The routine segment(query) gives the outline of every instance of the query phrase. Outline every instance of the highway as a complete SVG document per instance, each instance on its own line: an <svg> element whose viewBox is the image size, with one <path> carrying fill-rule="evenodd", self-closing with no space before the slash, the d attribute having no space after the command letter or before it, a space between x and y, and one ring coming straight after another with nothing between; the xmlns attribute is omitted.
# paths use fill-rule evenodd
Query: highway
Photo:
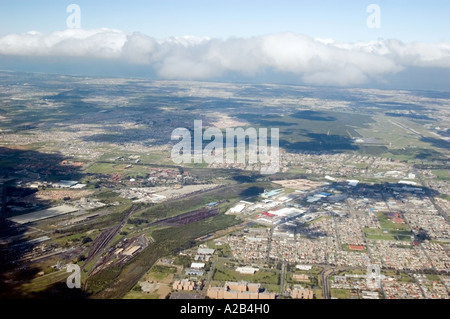
<svg viewBox="0 0 450 319"><path fill-rule="evenodd" d="M326 299L330 299L331 297L328 280L329 276L333 274L334 273L334 269L325 269L321 274L322 280L323 294L323 298Z"/></svg>

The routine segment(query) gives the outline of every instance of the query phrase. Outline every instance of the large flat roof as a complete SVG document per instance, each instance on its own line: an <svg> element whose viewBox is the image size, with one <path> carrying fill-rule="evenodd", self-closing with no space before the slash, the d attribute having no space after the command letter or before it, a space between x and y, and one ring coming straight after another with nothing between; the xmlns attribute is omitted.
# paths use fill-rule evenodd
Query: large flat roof
<svg viewBox="0 0 450 319"><path fill-rule="evenodd" d="M78 209L71 206L65 205L54 207L44 210L38 211L31 213L17 216L8 218L11 221L20 224L24 224L33 222L66 214L73 212L78 211Z"/></svg>

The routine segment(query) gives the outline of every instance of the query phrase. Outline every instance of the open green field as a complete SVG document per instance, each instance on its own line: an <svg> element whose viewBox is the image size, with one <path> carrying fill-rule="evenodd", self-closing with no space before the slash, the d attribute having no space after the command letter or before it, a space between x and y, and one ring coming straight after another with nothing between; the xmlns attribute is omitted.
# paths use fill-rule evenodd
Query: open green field
<svg viewBox="0 0 450 319"><path fill-rule="evenodd" d="M377 212L376 215L380 223L381 229L363 228L363 231L367 239L382 240L390 240L411 241L411 237L412 233L410 227L406 224L399 224L391 222L387 217L386 213L382 212Z"/></svg>
<svg viewBox="0 0 450 319"><path fill-rule="evenodd" d="M416 122L403 118L394 118L381 114L377 114L371 118L377 122L369 128L358 128L357 130L363 137L370 138L374 138L383 143L386 147L380 148L374 155L391 158L403 161L430 160L441 159L446 158L442 148L437 147L425 140L423 140L417 135L395 124L396 122L406 126L422 134L426 137L432 137L432 135Z"/></svg>
<svg viewBox="0 0 450 319"><path fill-rule="evenodd" d="M389 121L390 120L398 121L397 119L393 119L387 116L380 114L378 114L372 117L376 122L371 128L361 128L357 130L362 136L367 138L371 137L383 142L386 145L390 145L390 148L396 149L405 148L417 142L417 137L411 133L407 132L402 128L396 125Z"/></svg>
<svg viewBox="0 0 450 319"><path fill-rule="evenodd" d="M173 274L177 272L177 268L173 267L164 266L158 265L154 265L151 269L148 275L157 280L161 280L165 278L170 274Z"/></svg>
<svg viewBox="0 0 450 319"><path fill-rule="evenodd" d="M155 151L145 152L128 152L117 149L115 149L100 156L98 160L107 162L112 161L117 158L123 156L139 156L142 165L152 164L161 165L175 165L170 157L170 151L159 150ZM134 161L126 161L124 162L117 162L117 164L134 164Z"/></svg>
<svg viewBox="0 0 450 319"><path fill-rule="evenodd" d="M351 292L350 290L346 289L338 289L332 288L331 290L330 288L331 297L334 297L340 299L349 299Z"/></svg>
<svg viewBox="0 0 450 319"><path fill-rule="evenodd" d="M426 276L428 280L436 281L440 281L440 277L438 275L428 274Z"/></svg>
<svg viewBox="0 0 450 319"><path fill-rule="evenodd" d="M380 240L394 240L407 241L411 241L411 232L409 231L395 230L364 228L363 227L363 231L367 239Z"/></svg>
<svg viewBox="0 0 450 319"><path fill-rule="evenodd" d="M82 242L83 240L87 241L89 238L93 241L100 233L99 229L95 229L95 230L82 233L76 233L71 235L58 237L58 238L53 240L52 242L59 245L70 245L74 243L72 242Z"/></svg>
<svg viewBox="0 0 450 319"><path fill-rule="evenodd" d="M216 249L216 254L217 252L218 257L231 257L232 255L232 251L229 245L228 244L220 245L214 245L212 241L211 241L207 243L208 247L211 248Z"/></svg>
<svg viewBox="0 0 450 319"><path fill-rule="evenodd" d="M124 168L129 164L121 162L117 163L117 164L101 162L97 162L91 166L87 169L87 173L102 174L111 174L116 173L121 174L124 176L144 176L150 172L150 166L142 165L134 165L130 168Z"/></svg>
<svg viewBox="0 0 450 319"><path fill-rule="evenodd" d="M131 291L126 294L123 298L124 299L159 299L159 295L155 292L151 293L145 293L131 290Z"/></svg>
<svg viewBox="0 0 450 319"><path fill-rule="evenodd" d="M388 218L386 214L386 213L381 212L377 212L376 215L379 221L380 225L382 229L395 230L400 230L409 231L411 230L409 226L405 223L406 224L395 223L391 222Z"/></svg>
<svg viewBox="0 0 450 319"><path fill-rule="evenodd" d="M342 276L346 274L360 275L364 275L368 272L367 271L366 269L348 269L346 270L345 270L337 272L336 273L335 275L340 275Z"/></svg>
<svg viewBox="0 0 450 319"><path fill-rule="evenodd" d="M48 287L57 283L65 283L67 279L70 274L65 271L65 269L60 271L56 271L45 275L36 277L28 283L22 285L21 290L24 295L31 293L36 293L48 289Z"/></svg>
<svg viewBox="0 0 450 319"><path fill-rule="evenodd" d="M450 171L448 170L432 170L432 172L435 176L436 174L437 179L442 180L450 180Z"/></svg>
<svg viewBox="0 0 450 319"><path fill-rule="evenodd" d="M398 272L390 270L382 270L381 273L387 276L394 277L399 281L406 282L414 282L414 280L408 273L402 272Z"/></svg>
<svg viewBox="0 0 450 319"><path fill-rule="evenodd" d="M304 270L296 269L294 265L290 265L292 266L289 266L289 269L292 274L305 274L313 276L321 275L320 274L323 270L322 268L315 266L313 266L311 270Z"/></svg>
<svg viewBox="0 0 450 319"><path fill-rule="evenodd" d="M274 293L278 293L279 291L279 285L275 284L262 284L262 286L266 291Z"/></svg>
<svg viewBox="0 0 450 319"><path fill-rule="evenodd" d="M248 282L275 285L279 284L279 270L268 271L262 270L257 271L254 275L241 274L233 269L229 269L222 267L218 268L217 267L212 280L223 282L228 281L239 281L243 280Z"/></svg>

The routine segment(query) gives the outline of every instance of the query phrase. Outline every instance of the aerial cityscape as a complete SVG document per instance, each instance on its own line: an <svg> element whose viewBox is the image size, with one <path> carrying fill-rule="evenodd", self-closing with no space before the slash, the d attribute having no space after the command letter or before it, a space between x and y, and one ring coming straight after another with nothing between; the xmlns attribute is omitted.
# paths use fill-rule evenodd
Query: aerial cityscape
<svg viewBox="0 0 450 319"><path fill-rule="evenodd" d="M305 57L305 70L299 60L289 58L295 44L284 52L260 57L256 52L282 40L274 36L223 40L173 39L165 41L130 33L117 58L114 48L123 31L70 28L68 19L67 30L50 36L34 33L0 34L0 176L1 213L0 220L0 298L187 299L450 299L450 89L442 78L444 89L429 87L426 76L398 85L396 73L415 74L420 67L445 77L450 74L450 46L444 41L427 53L416 52L415 62L408 62L407 53L380 53L402 44L385 41L360 50L361 45L302 39L294 34L283 34L301 47L297 53L302 58L302 44L315 41L317 58ZM126 53L150 62L131 66L136 74L110 74L102 69L121 68ZM104 47L91 51L96 36L111 40ZM85 47L72 55L60 47L61 43ZM292 80L293 73L286 75L290 66L301 68L301 81ZM86 4L63 6L63 18ZM378 65L359 69L359 58ZM188 76L194 63L201 75ZM323 45L329 50L327 58L319 53ZM346 57L330 58L343 49ZM223 69L215 74L214 63L221 64ZM197 61L190 61L194 54L205 55ZM145 68L153 70L144 77Z"/></svg>

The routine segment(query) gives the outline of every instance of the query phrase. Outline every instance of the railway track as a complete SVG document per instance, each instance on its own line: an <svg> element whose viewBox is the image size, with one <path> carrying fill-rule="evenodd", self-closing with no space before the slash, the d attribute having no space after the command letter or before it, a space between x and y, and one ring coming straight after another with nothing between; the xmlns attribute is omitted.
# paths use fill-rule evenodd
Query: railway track
<svg viewBox="0 0 450 319"><path fill-rule="evenodd" d="M92 245L90 250L86 261L84 265L86 265L100 254L101 254L114 237L118 234L124 225L125 225L129 218L136 209L133 205L129 210L124 218L119 225L110 228L102 232L96 239Z"/></svg>

